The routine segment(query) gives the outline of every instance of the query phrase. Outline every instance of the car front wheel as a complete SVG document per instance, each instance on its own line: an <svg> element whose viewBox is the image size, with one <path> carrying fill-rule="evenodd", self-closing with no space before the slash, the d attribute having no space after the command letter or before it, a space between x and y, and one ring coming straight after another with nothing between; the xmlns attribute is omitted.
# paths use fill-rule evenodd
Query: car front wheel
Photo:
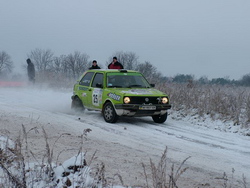
<svg viewBox="0 0 250 188"><path fill-rule="evenodd" d="M167 117L168 114L166 113L163 115L156 115L152 116L153 121L156 123L164 123L166 121Z"/></svg>
<svg viewBox="0 0 250 188"><path fill-rule="evenodd" d="M106 122L111 123L113 123L117 122L119 116L117 115L115 110L112 104L112 103L109 102L105 104L104 107L103 112L103 116Z"/></svg>
<svg viewBox="0 0 250 188"><path fill-rule="evenodd" d="M71 108L78 111L83 111L84 109L84 107L81 100L77 97L75 97L72 99Z"/></svg>

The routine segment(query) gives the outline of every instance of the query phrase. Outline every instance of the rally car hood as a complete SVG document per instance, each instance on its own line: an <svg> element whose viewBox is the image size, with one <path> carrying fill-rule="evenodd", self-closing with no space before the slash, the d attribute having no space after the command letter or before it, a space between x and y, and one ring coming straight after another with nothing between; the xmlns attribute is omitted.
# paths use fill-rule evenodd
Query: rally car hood
<svg viewBox="0 0 250 188"><path fill-rule="evenodd" d="M153 89L143 88L120 88L122 89L118 89L117 88L116 93L121 93L122 95L133 96L140 95L140 96L142 95L149 96L153 95L151 96L157 96L161 95L160 96L164 95L165 96L166 94L156 89L152 88Z"/></svg>

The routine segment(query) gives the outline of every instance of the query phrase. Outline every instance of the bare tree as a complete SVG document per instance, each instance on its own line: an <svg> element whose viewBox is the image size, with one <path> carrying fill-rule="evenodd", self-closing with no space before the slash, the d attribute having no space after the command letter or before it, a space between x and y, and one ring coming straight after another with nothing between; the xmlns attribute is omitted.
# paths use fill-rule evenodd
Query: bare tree
<svg viewBox="0 0 250 188"><path fill-rule="evenodd" d="M240 84L244 86L250 86L250 73L245 75L244 75L240 81Z"/></svg>
<svg viewBox="0 0 250 188"><path fill-rule="evenodd" d="M69 54L66 59L66 62L68 69L70 72L73 78L75 78L79 77L82 73L88 69L88 65L87 67L89 60L88 61L89 57L87 54L84 53L82 55L80 52L76 51L75 50L74 54Z"/></svg>
<svg viewBox="0 0 250 188"><path fill-rule="evenodd" d="M52 62L51 70L52 72L57 74L58 73L63 73L67 74L67 66L65 65L67 65L66 61L67 63L66 59L67 61L67 57L66 55L62 55L58 57L54 57L53 64Z"/></svg>
<svg viewBox="0 0 250 188"><path fill-rule="evenodd" d="M50 50L45 50L39 49L37 48L29 54L28 53L28 57L32 60L35 65L36 68L38 72L45 72L49 70L51 68L53 60L54 53Z"/></svg>
<svg viewBox="0 0 250 188"><path fill-rule="evenodd" d="M151 82L153 81L154 82L159 81L162 76L162 74L156 70L158 69L150 63L151 62L145 61L145 63L142 63L138 64L137 70L140 72Z"/></svg>
<svg viewBox="0 0 250 188"><path fill-rule="evenodd" d="M10 55L9 55L4 51L0 51L0 75L2 74L11 72L13 68L13 63L11 59Z"/></svg>

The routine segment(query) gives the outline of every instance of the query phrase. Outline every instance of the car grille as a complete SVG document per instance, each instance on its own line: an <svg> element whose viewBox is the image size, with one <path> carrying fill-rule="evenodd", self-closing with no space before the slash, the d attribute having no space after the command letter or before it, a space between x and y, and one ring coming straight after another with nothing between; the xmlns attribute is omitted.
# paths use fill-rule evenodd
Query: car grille
<svg viewBox="0 0 250 188"><path fill-rule="evenodd" d="M130 104L161 104L161 101L160 97L130 97Z"/></svg>

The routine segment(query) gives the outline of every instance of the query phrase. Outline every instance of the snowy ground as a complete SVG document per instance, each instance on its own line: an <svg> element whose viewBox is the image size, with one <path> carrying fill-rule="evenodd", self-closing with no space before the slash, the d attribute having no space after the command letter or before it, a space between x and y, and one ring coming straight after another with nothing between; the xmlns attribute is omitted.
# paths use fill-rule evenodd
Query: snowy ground
<svg viewBox="0 0 250 188"><path fill-rule="evenodd" d="M147 174L150 172L149 162L151 158L157 164L166 146L168 149L169 168L174 162L177 168L183 160L190 156L183 167L190 167L182 176L178 182L179 187L191 188L198 187L222 187L223 181L220 179L225 171L228 176L232 177L232 169L235 169L233 183L240 185L236 180L242 180L242 174L246 176L249 187L250 175L250 137L242 135L238 128L228 133L221 122L213 122L208 119L202 122L190 117L183 117L171 110L167 121L161 125L154 123L150 117L136 118L120 118L116 124L110 124L106 123L99 112L87 111L82 114L77 114L70 109L72 90L66 90L55 91L41 87L27 87L25 88L0 88L0 134L10 136L13 140L19 135L23 124L28 132L28 139L30 142L30 149L39 156L45 150L45 144L41 129L43 126L47 133L51 146L55 143L54 150L54 161L63 162L73 156L78 152L80 145L80 137L83 133L84 129L91 129L84 144L84 149L86 153L87 162L92 166L104 162L106 169L106 175L113 178L115 174L121 175L125 185L134 186L145 185L145 178L143 172L142 163L146 164L148 168ZM95 152L97 152L94 160L90 163L90 159ZM119 184L120 180L113 180Z"/></svg>

